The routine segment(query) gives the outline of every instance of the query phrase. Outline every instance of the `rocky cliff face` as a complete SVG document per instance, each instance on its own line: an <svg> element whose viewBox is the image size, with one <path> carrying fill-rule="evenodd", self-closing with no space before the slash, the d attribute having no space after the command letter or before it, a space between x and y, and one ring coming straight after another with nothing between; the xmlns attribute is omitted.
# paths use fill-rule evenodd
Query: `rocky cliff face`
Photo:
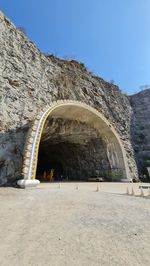
<svg viewBox="0 0 150 266"><path fill-rule="evenodd" d="M131 96L130 99L131 105L133 110L132 121L132 131L133 145L135 150L136 158L139 170L141 174L146 174L146 167L147 163L145 162L149 159L150 161L150 89L146 90Z"/></svg>
<svg viewBox="0 0 150 266"><path fill-rule="evenodd" d="M131 124L131 117L132 111L128 97L122 94L118 87L90 74L83 65L73 60L69 61L61 60L52 56L44 56L26 36L19 30L0 12L0 99L1 103L0 110L0 132L1 130L0 145L1 149L0 156L0 166L1 184L11 180L20 178L24 145L27 132L32 120L34 119L38 111L44 107L50 105L54 100L65 99L78 100L84 102L100 111L110 122L119 134L126 151L130 170L132 177L137 177L137 174L130 134Z"/></svg>

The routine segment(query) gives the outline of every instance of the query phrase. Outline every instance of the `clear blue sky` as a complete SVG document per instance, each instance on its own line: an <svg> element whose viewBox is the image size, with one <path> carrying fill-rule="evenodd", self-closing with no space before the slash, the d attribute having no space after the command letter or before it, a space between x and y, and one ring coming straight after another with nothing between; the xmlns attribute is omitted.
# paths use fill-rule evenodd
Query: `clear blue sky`
<svg viewBox="0 0 150 266"><path fill-rule="evenodd" d="M138 91L140 85L150 85L150 0L27 0L23 1L19 0L0 0L0 8L12 21L18 27L25 27L28 36L38 47L43 52L57 55L59 57L70 57L85 63L89 70L109 81L113 79L118 86L123 90L131 94Z"/></svg>

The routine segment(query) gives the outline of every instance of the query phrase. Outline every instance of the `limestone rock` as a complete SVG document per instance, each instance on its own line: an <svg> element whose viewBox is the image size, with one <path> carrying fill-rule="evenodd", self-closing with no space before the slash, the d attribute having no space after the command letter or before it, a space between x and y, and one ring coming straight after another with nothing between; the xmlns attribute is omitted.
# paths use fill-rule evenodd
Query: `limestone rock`
<svg viewBox="0 0 150 266"><path fill-rule="evenodd" d="M118 87L105 81L101 78L95 76L87 71L84 65L73 60L68 61L59 59L53 56L46 56L41 53L31 41L6 18L1 11L0 16L0 107L0 173L1 183L10 182L15 178L18 179L21 177L22 169L22 164L24 153L24 146L27 138L28 130L39 112L46 106L50 106L53 101L67 99L81 101L93 107L103 114L114 127L118 133L125 149L127 156L127 161L132 178L138 178L137 169L130 131L133 120L133 114L132 107L135 112L135 119L137 122L142 111L135 98L129 99L126 95L122 94ZM136 128L139 130L138 123L134 121L134 137L137 133ZM148 132L146 138L145 147L150 144ZM84 168L88 167L86 157L82 162ZM90 129L88 134L95 134ZM131 107L130 101L135 105ZM139 146L136 142L134 147ZM145 127L146 123L140 125ZM45 131L45 138L47 133Z"/></svg>

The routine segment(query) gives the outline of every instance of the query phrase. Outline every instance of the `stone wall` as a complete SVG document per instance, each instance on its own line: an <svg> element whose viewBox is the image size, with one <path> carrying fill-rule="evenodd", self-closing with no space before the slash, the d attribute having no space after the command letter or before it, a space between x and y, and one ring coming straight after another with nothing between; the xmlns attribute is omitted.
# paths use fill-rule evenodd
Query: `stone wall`
<svg viewBox="0 0 150 266"><path fill-rule="evenodd" d="M132 131L133 145L135 150L136 158L140 174L147 174L146 171L146 167L147 163L146 162L148 158L150 161L150 89L146 89L148 90L143 91L131 96L130 99L131 105L133 110L132 121Z"/></svg>
<svg viewBox="0 0 150 266"><path fill-rule="evenodd" d="M132 111L128 97L122 94L118 87L105 81L102 79L93 75L87 71L84 65L73 60L69 61L61 60L52 56L44 56L27 37L18 29L0 12L0 99L1 103L0 108L0 129L1 133L0 143L1 151L0 155L1 175L1 180L10 181L14 178L18 179L21 174L21 165L23 154L23 147L25 142L26 134L31 122L39 111L45 106L49 106L54 100L63 99L79 100L86 103L100 111L110 122L119 134L125 148L127 155L128 162L132 177L137 177L137 172L131 140L130 134L131 124L131 117ZM13 150L19 148L19 152L15 157ZM8 172L8 160L11 160L10 170Z"/></svg>

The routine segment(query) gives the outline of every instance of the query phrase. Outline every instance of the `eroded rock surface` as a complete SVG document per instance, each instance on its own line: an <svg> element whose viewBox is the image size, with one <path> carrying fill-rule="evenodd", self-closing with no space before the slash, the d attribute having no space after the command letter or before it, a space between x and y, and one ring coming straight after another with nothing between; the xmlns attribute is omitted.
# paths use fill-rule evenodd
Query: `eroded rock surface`
<svg viewBox="0 0 150 266"><path fill-rule="evenodd" d="M90 74L83 65L73 60L69 61L61 60L52 56L46 56L41 53L32 42L1 13L0 14L0 98L1 102L0 109L0 127L1 133L0 143L1 151L0 155L1 179L1 183L5 183L21 176L21 165L23 153L23 148L25 143L27 132L23 129L29 127L30 122L34 120L37 113L45 106L49 106L53 101L61 99L79 100L97 109L107 118L117 131L122 141L126 151L129 168L132 178L137 178L137 171L131 139L130 128L131 130L131 117L132 111L128 97L122 94L118 87ZM15 156L14 150L17 151Z"/></svg>
<svg viewBox="0 0 150 266"><path fill-rule="evenodd" d="M147 161L148 160L150 161L150 89L141 92L137 94L130 97L131 104L133 109L132 124L132 135L134 148L135 150L136 158L139 170L141 174L147 174L146 171L146 166L148 166ZM150 162L149 164L150 167Z"/></svg>

